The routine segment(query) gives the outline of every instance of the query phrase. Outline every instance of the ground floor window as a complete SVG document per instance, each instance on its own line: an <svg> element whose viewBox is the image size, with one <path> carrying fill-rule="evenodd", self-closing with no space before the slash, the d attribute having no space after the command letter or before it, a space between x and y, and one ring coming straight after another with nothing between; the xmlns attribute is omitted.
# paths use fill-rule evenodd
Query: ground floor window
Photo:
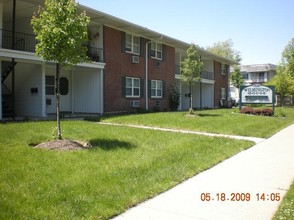
<svg viewBox="0 0 294 220"><path fill-rule="evenodd" d="M163 86L162 85L162 81L160 80L151 80L151 98L162 98L162 90Z"/></svg>
<svg viewBox="0 0 294 220"><path fill-rule="evenodd" d="M46 95L55 95L55 78L56 77L52 76L47 75L45 81L46 91ZM60 83L60 94L63 95L67 95L69 91L69 80L65 77L61 77L59 81Z"/></svg>
<svg viewBox="0 0 294 220"><path fill-rule="evenodd" d="M126 77L126 97L140 97L140 79L138 78Z"/></svg>
<svg viewBox="0 0 294 220"><path fill-rule="evenodd" d="M225 100L227 96L226 93L226 88L221 88L221 99L224 99Z"/></svg>
<svg viewBox="0 0 294 220"><path fill-rule="evenodd" d="M53 76L46 76L45 82L46 88L46 95L53 95L55 94L54 90L55 92L55 77Z"/></svg>

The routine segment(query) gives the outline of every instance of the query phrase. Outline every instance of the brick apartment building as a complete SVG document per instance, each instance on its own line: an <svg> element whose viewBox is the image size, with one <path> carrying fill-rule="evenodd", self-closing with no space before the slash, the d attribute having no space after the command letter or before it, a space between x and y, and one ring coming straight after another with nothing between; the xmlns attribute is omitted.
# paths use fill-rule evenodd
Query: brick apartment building
<svg viewBox="0 0 294 220"><path fill-rule="evenodd" d="M104 13L85 6L79 5L79 10L85 11L90 18L89 31L88 54L93 62L80 64L76 66L74 70L61 72L62 83L61 106L61 111L71 114L101 114L109 112L130 112L135 111L139 108L151 110L170 110L170 88L175 85L180 89L182 99L178 110L186 110L189 105L189 86L181 81L179 65L186 58L186 51L190 44L181 41L146 28ZM30 117L47 117L51 114L55 114L54 90L55 82L55 65L49 62L45 62L39 57L35 57L35 40L30 23L33 13L43 1L25 0L18 0L13 8L13 0L8 0L0 3L0 67L1 71L0 98L0 120L11 115ZM193 108L214 108L219 107L221 99L227 99L229 86L228 81L229 67L234 61L213 54L203 49L198 48L204 63L201 82L194 86L193 91L194 101Z"/></svg>

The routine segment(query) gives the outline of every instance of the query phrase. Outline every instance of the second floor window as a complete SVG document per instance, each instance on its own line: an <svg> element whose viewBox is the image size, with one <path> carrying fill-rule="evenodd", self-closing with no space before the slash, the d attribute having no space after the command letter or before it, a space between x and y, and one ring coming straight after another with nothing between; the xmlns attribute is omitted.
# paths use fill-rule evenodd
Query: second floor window
<svg viewBox="0 0 294 220"><path fill-rule="evenodd" d="M162 60L162 44L157 43L153 42L151 44L151 57L157 59Z"/></svg>
<svg viewBox="0 0 294 220"><path fill-rule="evenodd" d="M222 63L221 66L221 74L225 75L227 73L227 69L225 64Z"/></svg>
<svg viewBox="0 0 294 220"><path fill-rule="evenodd" d="M127 52L133 53L136 54L140 54L140 37L129 34L126 34L125 48Z"/></svg>
<svg viewBox="0 0 294 220"><path fill-rule="evenodd" d="M242 73L242 76L244 80L249 80L249 76L248 73Z"/></svg>

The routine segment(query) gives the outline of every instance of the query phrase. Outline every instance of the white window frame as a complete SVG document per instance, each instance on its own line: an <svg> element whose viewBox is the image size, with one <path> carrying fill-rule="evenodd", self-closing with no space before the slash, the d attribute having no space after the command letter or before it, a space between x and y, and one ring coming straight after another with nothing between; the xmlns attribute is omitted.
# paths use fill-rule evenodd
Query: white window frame
<svg viewBox="0 0 294 220"><path fill-rule="evenodd" d="M151 58L155 59L162 60L163 49L163 45L160 43L155 42L151 42Z"/></svg>
<svg viewBox="0 0 294 220"><path fill-rule="evenodd" d="M128 77L126 77L125 90L126 88L126 97L132 97L136 98L140 97L140 87L141 81L140 83L140 78ZM127 89L131 89L131 93L129 96L127 93ZM130 87L127 83L128 80L131 80L131 84ZM135 95L135 89L138 89L138 95ZM138 86L135 86L135 81L138 80Z"/></svg>
<svg viewBox="0 0 294 220"><path fill-rule="evenodd" d="M126 32L125 44L125 48L126 52L138 55L140 54L140 37L127 33ZM137 41L139 43L136 43L136 39ZM129 40L131 41L128 41Z"/></svg>
<svg viewBox="0 0 294 220"><path fill-rule="evenodd" d="M227 89L222 87L221 90L221 100L225 100L227 97L226 90Z"/></svg>
<svg viewBox="0 0 294 220"><path fill-rule="evenodd" d="M226 66L223 62L221 65L221 74L226 75L227 70L226 72Z"/></svg>
<svg viewBox="0 0 294 220"><path fill-rule="evenodd" d="M163 84L162 80L151 80L151 86L150 84L151 88L151 98L162 98L163 92ZM153 90L155 95L152 95L153 94L152 92ZM155 87L153 85L154 83ZM160 92L160 96L159 94Z"/></svg>

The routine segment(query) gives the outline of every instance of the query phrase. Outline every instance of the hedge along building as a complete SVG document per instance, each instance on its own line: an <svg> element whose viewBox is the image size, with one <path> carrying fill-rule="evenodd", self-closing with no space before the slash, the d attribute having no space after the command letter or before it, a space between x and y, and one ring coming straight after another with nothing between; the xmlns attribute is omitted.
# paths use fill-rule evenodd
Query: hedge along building
<svg viewBox="0 0 294 220"><path fill-rule="evenodd" d="M170 91L173 85L177 85L181 91L181 103L178 109L186 109L189 90L189 86L180 81L180 63L184 60L189 44L146 28L112 16L85 6L79 5L79 10L84 10L90 18L88 50L88 54L92 62L77 65L73 71L61 73L61 111L73 114L84 113L102 114L106 112L129 112L141 108L150 110L155 109L170 110ZM1 87L0 118L13 115L35 117L45 117L55 113L54 90L54 75L55 71L54 64L45 62L35 55L35 40L30 23L31 18L41 1L29 0L8 1L0 2L0 32ZM193 107L218 107L221 99L227 97L228 83L228 67L235 62L198 48L204 62L201 82L195 86Z"/></svg>

